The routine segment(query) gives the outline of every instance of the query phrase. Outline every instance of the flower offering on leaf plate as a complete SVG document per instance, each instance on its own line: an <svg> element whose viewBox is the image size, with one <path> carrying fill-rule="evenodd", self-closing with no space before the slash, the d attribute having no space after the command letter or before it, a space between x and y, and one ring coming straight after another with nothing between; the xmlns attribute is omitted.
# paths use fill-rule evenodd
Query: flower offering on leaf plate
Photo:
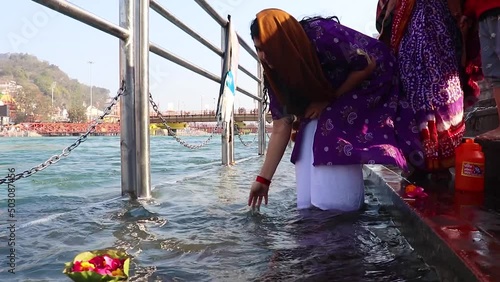
<svg viewBox="0 0 500 282"><path fill-rule="evenodd" d="M76 282L101 281L127 281L129 276L129 270L130 258L124 251L109 249L99 250L83 252L77 255L72 262L66 263L63 273Z"/></svg>
<svg viewBox="0 0 500 282"><path fill-rule="evenodd" d="M411 198L424 198L428 196L427 193L425 193L423 188L415 185L414 184L410 184L406 186L405 191L405 196Z"/></svg>

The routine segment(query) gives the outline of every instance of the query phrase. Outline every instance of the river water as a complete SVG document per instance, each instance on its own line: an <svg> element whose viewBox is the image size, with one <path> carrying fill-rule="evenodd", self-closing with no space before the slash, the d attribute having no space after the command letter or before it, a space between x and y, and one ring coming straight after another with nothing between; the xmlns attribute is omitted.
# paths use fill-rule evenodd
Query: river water
<svg viewBox="0 0 500 282"><path fill-rule="evenodd" d="M135 202L120 196L120 150L118 137L91 137L72 152L70 156L34 175L16 182L15 245L16 264L14 275L8 272L8 235L7 186L3 184L0 199L0 251L0 281L70 281L62 272L65 262L71 261L76 254L84 251L112 247L125 249L132 257L130 281L439 281L436 274L415 252L400 233L382 204L374 197L372 191L378 187L366 186L366 206L362 211L343 215L312 210L299 212L295 207L294 170L289 158L292 150L288 149L273 181L270 193L269 205L256 212L250 211L246 205L249 187L264 159L257 155L257 142L245 147L236 139L235 152L236 165L229 167L220 166L220 136L216 136L209 144L197 150L187 149L168 136L152 136L151 141L151 170L153 190L153 200L146 202ZM77 137L61 137L51 138L35 137L31 138L0 138L0 169L2 178L12 167L18 173L42 162L72 143ZM208 137L181 137L191 144L198 144ZM243 136L246 143L255 140L254 135Z"/></svg>

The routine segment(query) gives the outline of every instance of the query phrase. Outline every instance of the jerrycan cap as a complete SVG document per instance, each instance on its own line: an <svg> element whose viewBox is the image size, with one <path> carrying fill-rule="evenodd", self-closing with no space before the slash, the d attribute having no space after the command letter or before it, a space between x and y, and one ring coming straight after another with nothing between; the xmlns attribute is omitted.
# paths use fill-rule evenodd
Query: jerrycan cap
<svg viewBox="0 0 500 282"><path fill-rule="evenodd" d="M463 146L469 149L476 150L482 150L482 149L481 145L475 142L473 138L466 138L464 143L462 143L462 147Z"/></svg>

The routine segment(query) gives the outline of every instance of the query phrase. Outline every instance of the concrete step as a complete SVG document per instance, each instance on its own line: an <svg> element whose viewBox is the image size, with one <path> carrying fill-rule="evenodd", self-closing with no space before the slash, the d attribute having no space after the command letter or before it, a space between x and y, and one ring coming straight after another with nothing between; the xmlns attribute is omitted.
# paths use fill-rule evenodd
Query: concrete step
<svg viewBox="0 0 500 282"><path fill-rule="evenodd" d="M492 97L491 99L482 100L477 103L474 107L469 109L465 111L466 129L465 136L472 138L488 131L497 128L499 125L499 120L498 113L495 102Z"/></svg>
<svg viewBox="0 0 500 282"><path fill-rule="evenodd" d="M438 183L429 181L417 184L425 189L429 197L417 199L408 198L405 193L407 182L400 177L400 171L380 165L366 165L364 169L365 181L366 185L374 185L379 188L373 190L377 198L387 209L399 227L402 234L414 248L427 264L434 268L440 277L440 281L463 281L467 282L476 281L500 281L500 269L498 265L500 258L500 214L494 207L498 207L498 200L488 196L484 193L475 193L455 192L453 186L448 183Z"/></svg>
<svg viewBox="0 0 500 282"><path fill-rule="evenodd" d="M475 141L480 144L484 153L485 157L485 192L488 196L493 197L500 199L500 140L483 140L476 138ZM496 208L500 211L500 204Z"/></svg>

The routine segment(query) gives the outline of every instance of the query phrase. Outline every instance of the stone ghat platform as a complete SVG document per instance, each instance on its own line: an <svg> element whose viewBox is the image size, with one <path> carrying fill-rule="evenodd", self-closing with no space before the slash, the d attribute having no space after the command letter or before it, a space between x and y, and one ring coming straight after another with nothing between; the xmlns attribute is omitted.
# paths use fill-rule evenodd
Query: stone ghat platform
<svg viewBox="0 0 500 282"><path fill-rule="evenodd" d="M476 138L475 142L481 145L483 151L485 156L485 192L488 198L493 198L500 199L500 140L483 140ZM500 205L497 205L497 208L500 208ZM500 266L500 260L499 263Z"/></svg>
<svg viewBox="0 0 500 282"><path fill-rule="evenodd" d="M416 184L424 188L429 197L418 199L414 199L406 197L404 190L408 182L402 179L398 170L378 165L368 165L364 167L366 185L376 185L376 196L388 209L403 235L428 264L435 268L442 281L500 281L500 201L494 192L500 190L500 185L488 186L485 192L477 193L469 193L454 191L453 182L439 184L428 180Z"/></svg>

